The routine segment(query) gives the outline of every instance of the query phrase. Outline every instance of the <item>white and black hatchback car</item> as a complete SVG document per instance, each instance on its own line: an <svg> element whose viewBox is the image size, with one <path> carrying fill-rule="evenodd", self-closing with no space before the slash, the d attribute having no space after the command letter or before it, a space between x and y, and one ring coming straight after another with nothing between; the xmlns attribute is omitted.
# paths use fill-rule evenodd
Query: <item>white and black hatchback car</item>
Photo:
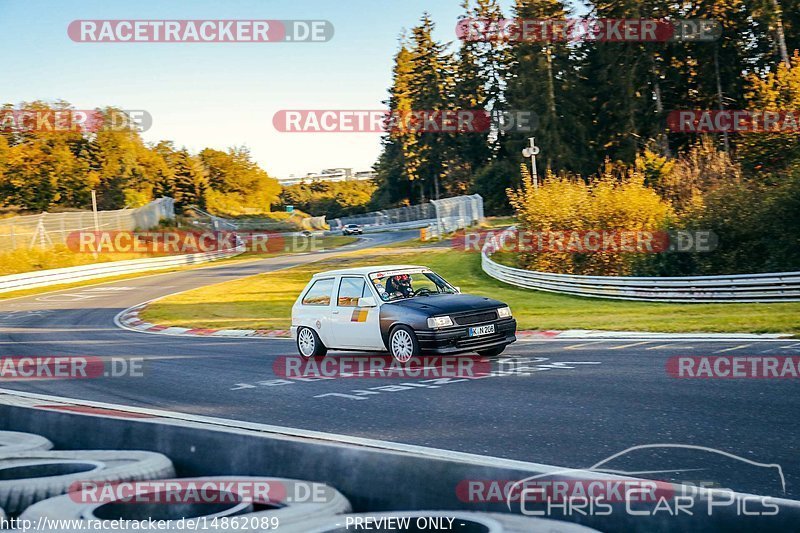
<svg viewBox="0 0 800 533"><path fill-rule="evenodd" d="M464 294L427 267L408 265L392 265L354 268L317 273L309 282L293 306L291 331L299 352L304 357L322 356L330 349L340 350L389 351L398 362L405 362L422 353L450 354L476 352L480 355L495 356L516 340L516 323L508 306L491 298Z"/></svg>

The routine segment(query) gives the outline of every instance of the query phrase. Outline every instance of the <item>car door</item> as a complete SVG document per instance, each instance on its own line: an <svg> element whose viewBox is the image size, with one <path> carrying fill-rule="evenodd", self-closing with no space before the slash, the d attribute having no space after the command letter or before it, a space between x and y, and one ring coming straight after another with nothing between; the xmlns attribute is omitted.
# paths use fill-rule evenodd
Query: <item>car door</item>
<svg viewBox="0 0 800 533"><path fill-rule="evenodd" d="M314 329L317 333L325 346L331 347L335 341L331 334L332 332L331 315L334 291L337 286L335 277L325 277L314 280L293 310L293 322Z"/></svg>
<svg viewBox="0 0 800 533"><path fill-rule="evenodd" d="M335 347L368 350L385 350L380 332L379 313L379 307L358 307L359 298L371 297L377 303L377 299L371 290L368 281L362 276L343 276L339 279L334 306L331 313L331 332L334 337Z"/></svg>

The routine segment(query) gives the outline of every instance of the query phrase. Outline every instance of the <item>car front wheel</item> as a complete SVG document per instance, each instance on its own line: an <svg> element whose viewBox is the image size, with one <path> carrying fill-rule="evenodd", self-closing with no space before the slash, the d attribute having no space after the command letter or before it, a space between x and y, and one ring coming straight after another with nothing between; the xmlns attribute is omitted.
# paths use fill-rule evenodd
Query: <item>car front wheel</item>
<svg viewBox="0 0 800 533"><path fill-rule="evenodd" d="M389 350L393 358L400 363L407 363L412 357L416 357L420 355L420 350L418 341L416 336L412 329L406 326L397 326L391 331L389 339Z"/></svg>
<svg viewBox="0 0 800 533"><path fill-rule="evenodd" d="M310 328L306 327L302 327L298 330L297 337L297 347L299 352L302 357L307 358L324 356L327 352L327 348L324 346L316 332Z"/></svg>

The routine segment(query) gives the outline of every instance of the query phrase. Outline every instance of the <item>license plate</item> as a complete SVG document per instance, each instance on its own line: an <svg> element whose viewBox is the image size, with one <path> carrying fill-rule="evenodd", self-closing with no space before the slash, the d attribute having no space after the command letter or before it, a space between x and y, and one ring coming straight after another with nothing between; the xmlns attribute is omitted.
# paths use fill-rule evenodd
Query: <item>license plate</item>
<svg viewBox="0 0 800 533"><path fill-rule="evenodd" d="M495 327L494 323L489 325L481 326L477 327L473 327L469 328L469 337L480 336L495 333Z"/></svg>

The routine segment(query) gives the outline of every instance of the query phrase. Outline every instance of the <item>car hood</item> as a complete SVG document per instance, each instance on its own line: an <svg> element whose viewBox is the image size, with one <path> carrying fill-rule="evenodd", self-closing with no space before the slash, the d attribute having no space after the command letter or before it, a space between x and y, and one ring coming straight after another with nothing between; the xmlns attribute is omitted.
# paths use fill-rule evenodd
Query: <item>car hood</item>
<svg viewBox="0 0 800 533"><path fill-rule="evenodd" d="M450 294L446 295L419 296L414 298L392 302L384 305L388 305L428 312L432 315L437 314L451 314L473 311L478 311L503 307L504 303L490 298L466 294Z"/></svg>

